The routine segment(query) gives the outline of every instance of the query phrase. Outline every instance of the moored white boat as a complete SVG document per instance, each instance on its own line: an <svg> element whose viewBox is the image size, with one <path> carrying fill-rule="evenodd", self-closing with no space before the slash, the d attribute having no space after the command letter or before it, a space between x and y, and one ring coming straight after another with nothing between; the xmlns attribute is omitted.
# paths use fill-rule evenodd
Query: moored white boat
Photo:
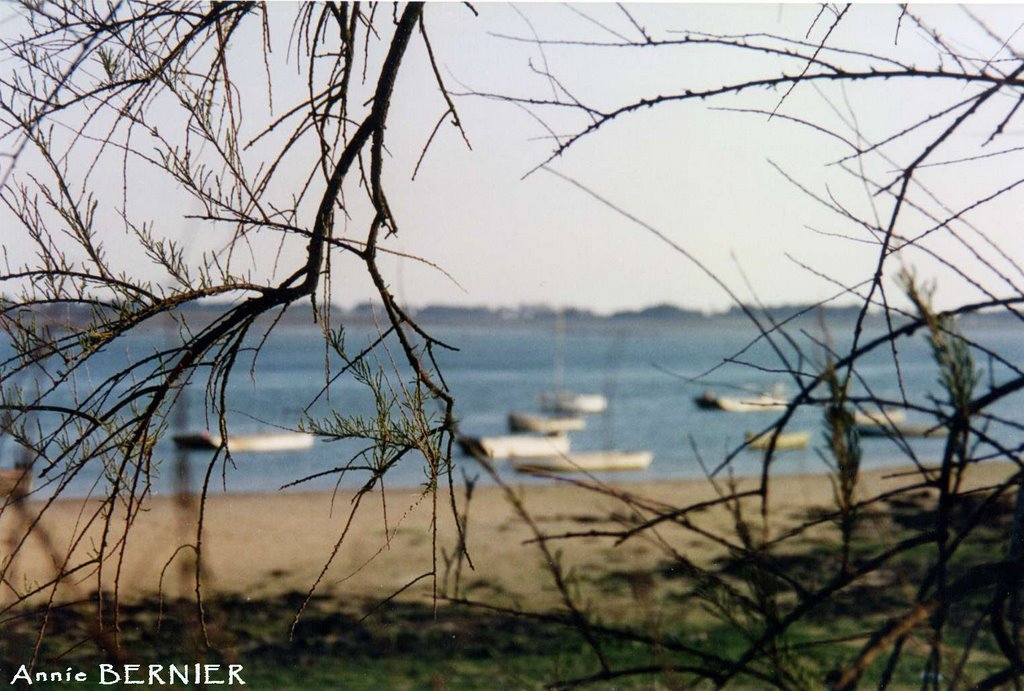
<svg viewBox="0 0 1024 691"><path fill-rule="evenodd" d="M695 399L697 406L704 409L711 409L729 412L759 412L784 410L788 404L788 400L780 396L768 393L741 397L732 397L716 396L711 391L707 391Z"/></svg>
<svg viewBox="0 0 1024 691"><path fill-rule="evenodd" d="M316 438L310 434L298 432L282 431L284 432L235 435L228 435L226 447L230 452L261 452L298 450L311 448ZM178 448L191 449L217 449L223 444L221 435L205 432L174 435L173 440Z"/></svg>
<svg viewBox="0 0 1024 691"><path fill-rule="evenodd" d="M654 454L648 451L629 451L606 450L601 451L551 455L534 458L513 457L511 461L514 468L520 472L542 473L559 472L587 472L641 470L646 468L651 464Z"/></svg>
<svg viewBox="0 0 1024 691"><path fill-rule="evenodd" d="M604 412L607 407L607 398L600 394L580 394L564 391L543 393L540 396L540 406L543 411L573 415L578 414L591 414Z"/></svg>
<svg viewBox="0 0 1024 691"><path fill-rule="evenodd" d="M565 416L547 417L513 412L508 414L508 423L510 431L517 432L530 432L546 434L553 434L580 431L586 427L586 419L578 416Z"/></svg>
<svg viewBox="0 0 1024 691"><path fill-rule="evenodd" d="M471 455L481 454L492 459L505 459L513 457L535 457L569 453L570 447L570 438L562 434L553 435L513 435L474 437L464 436L459 438L459 442L464 451Z"/></svg>
<svg viewBox="0 0 1024 691"><path fill-rule="evenodd" d="M894 425L905 421L905 415L904 411L896 408L880 408L880 409L868 411L854 411L853 416L853 420L854 424L864 426Z"/></svg>
<svg viewBox="0 0 1024 691"><path fill-rule="evenodd" d="M782 450L801 449L806 447L810 440L811 433L807 431L799 432L786 432L779 434L775 440L775 450ZM746 437L748 448L760 450L768 449L771 444L773 434L768 432L757 435L747 432Z"/></svg>

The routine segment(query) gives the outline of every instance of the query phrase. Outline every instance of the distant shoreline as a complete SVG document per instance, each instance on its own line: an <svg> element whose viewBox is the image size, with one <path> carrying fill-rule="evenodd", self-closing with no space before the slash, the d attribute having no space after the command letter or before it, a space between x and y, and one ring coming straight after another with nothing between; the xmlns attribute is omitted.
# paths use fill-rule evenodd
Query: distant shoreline
<svg viewBox="0 0 1024 691"><path fill-rule="evenodd" d="M833 329L852 327L860 316L861 306L842 307L792 304L772 307L736 306L721 312L706 312L665 304L659 304L644 308L602 314L583 308L556 309L546 305L527 305L512 307L433 305L406 308L411 318L424 327L500 327L554 329L559 315L564 317L566 329L660 327L687 327L756 328L743 309L749 309L761 322L765 328L784 323L788 326L817 327L823 322ZM371 326L387 321L381 305L366 303L349 309L333 308L331 323L355 326ZM92 309L68 304L37 309L39 316L52 325L86 326L96 317ZM186 305L175 313L194 327L209 323L225 313L230 305L222 301ZM1006 326L1020 324L1016 317L1004 311L991 311L967 315L962 319L965 326L979 325ZM299 304L282 315L263 316L268 321L280 316L279 324L287 326L314 326L309 304ZM875 309L867 313L866 326L879 328L887 326L884 315ZM140 329L164 328L172 322L165 314L138 325ZM894 326L906 322L906 316L893 319Z"/></svg>

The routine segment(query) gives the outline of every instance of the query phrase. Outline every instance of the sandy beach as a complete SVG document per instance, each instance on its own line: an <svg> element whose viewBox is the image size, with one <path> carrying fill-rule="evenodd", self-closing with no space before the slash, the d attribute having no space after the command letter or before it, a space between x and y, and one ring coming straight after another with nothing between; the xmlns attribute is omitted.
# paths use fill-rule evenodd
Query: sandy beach
<svg viewBox="0 0 1024 691"><path fill-rule="evenodd" d="M318 592L329 596L358 599L385 598L416 582L399 596L408 599L430 598L435 584L429 574L436 549L431 528L434 506L431 496L415 489L388 489L385 504L379 491L364 496L346 532L355 497L351 492L332 494L217 495L207 499L202 542L204 585L208 592L223 592L254 599L293 591L306 592L324 571ZM589 575L651 570L665 559L667 546L697 563L706 563L725 550L697 532L732 537L732 518L722 506L690 514L691 530L669 524L622 542L599 534L652 516L641 507L684 506L715 499L715 490L708 481L675 481L614 487L605 493L567 484L512 486L536 527L547 534L598 533L550 543L567 567ZM467 543L474 566L462 565L462 593L500 604L525 603L542 609L559 601L530 525L519 515L502 487L477 487L468 510ZM175 497L149 498L129 533L120 574L119 597L126 600L149 597L161 591L168 596L188 595L194 588L193 576L187 574L193 551L180 547L195 542L195 508L183 510ZM41 533L34 534L22 547L8 581L26 590L53 577L53 558L69 555L70 566L88 561L101 539L100 522L83 531L82 527L99 506L96 501L66 500L51 504L40 520ZM769 507L785 526L832 502L832 488L827 476L782 476L773 481ZM454 554L458 538L447 491L437 494L437 589L452 593L456 565L446 568L445 557ZM860 495L863 499L917 480L919 476L897 469L863 473ZM42 504L30 500L21 514L8 508L0 521L0 531L8 551L23 531L23 518L37 515ZM57 599L75 598L97 590L95 567L86 567L61 584ZM973 468L968 481L982 487L1004 479L1014 467L992 463ZM115 570L110 559L102 575L105 590L112 590ZM640 508L615 497L616 492L643 498ZM752 499L745 513L756 526L759 506ZM110 541L117 540L124 527L120 519L113 521ZM465 495L456 489L458 512L465 513ZM819 537L836 529L827 523L814 530ZM753 479L740 479L739 489L755 487ZM4 593L6 603L12 598L9 587ZM330 558L344 532L337 554Z"/></svg>

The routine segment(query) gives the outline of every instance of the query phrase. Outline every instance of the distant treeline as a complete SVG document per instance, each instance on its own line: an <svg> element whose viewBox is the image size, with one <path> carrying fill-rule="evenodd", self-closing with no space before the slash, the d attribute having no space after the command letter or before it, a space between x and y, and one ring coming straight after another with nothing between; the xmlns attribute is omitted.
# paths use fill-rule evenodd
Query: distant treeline
<svg viewBox="0 0 1024 691"><path fill-rule="evenodd" d="M528 305L513 307L431 305L407 310L422 325L553 326L561 311L568 326L633 325L710 325L750 324L744 308L737 306L722 312L707 312L682 308L664 303L640 309L601 314L582 308L559 309L545 305ZM824 322L834 326L854 322L861 311L859 306L825 306L791 304L771 307L749 306L745 307L764 324ZM48 304L35 306L31 310L40 324L83 326L96 320L96 314L106 311L117 313L117 307L99 308L93 306ZM365 303L349 309L335 307L330 318L334 324L369 324L386 321L382 306ZM178 313L192 324L209 323L230 308L228 303L211 301L181 306ZM312 320L308 305L294 305L279 322L285 325L311 324ZM1018 321L1011 315L1000 311L971 315L970 322L985 322ZM876 326L883 321L882 312L871 310L867 322ZM157 318L148 321L153 327L169 323L166 318ZM12 303L0 297L0 310L12 310Z"/></svg>
<svg viewBox="0 0 1024 691"><path fill-rule="evenodd" d="M527 305L512 307L433 305L408 309L409 314L420 323L446 325L531 325L553 325L561 312L567 325L637 324L641 325L724 324L750 324L749 312L765 325L793 322L802 325L823 320L830 325L853 324L862 310L858 305L836 306L822 306L811 304L790 304L766 307L749 305L733 307L725 311L713 312L689 309L663 303L639 309L617 311L609 314L601 314L587 309L570 307L560 309L546 305ZM384 317L381 305L365 303L350 309L336 309L337 319L359 322L381 321ZM1014 316L1002 310L970 315L969 320L1018 322ZM867 320L870 324L884 324L885 318L880 310L873 309L868 311ZM903 319L893 315L892 320L898 323Z"/></svg>

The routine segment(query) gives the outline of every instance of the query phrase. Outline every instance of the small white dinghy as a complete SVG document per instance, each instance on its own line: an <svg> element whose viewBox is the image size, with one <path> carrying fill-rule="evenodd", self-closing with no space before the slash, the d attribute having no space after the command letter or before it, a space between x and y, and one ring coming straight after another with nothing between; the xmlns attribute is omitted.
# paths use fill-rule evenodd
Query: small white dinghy
<svg viewBox="0 0 1024 691"><path fill-rule="evenodd" d="M513 457L531 457L546 456L554 454L567 454L570 449L570 438L561 434L554 435L515 435L476 437L463 436L459 438L459 444L468 455L481 455L493 459L505 459Z"/></svg>
<svg viewBox="0 0 1024 691"><path fill-rule="evenodd" d="M262 452L299 450L311 448L315 440L314 435L298 432L282 431L284 432L235 435L228 435L226 449L232 452ZM218 434L213 434L209 432L177 434L172 439L177 447L185 449L218 449L222 444L222 437Z"/></svg>
<svg viewBox="0 0 1024 691"><path fill-rule="evenodd" d="M647 468L653 460L654 454L648 451L630 451L607 450L601 451L554 455L527 459L515 457L511 461L514 468L519 472L542 473L571 472L590 472L640 470Z"/></svg>
<svg viewBox="0 0 1024 691"><path fill-rule="evenodd" d="M554 434L581 431L587 426L585 418L577 416L567 416L547 417L514 412L508 414L508 425L511 432L529 432L547 434Z"/></svg>

